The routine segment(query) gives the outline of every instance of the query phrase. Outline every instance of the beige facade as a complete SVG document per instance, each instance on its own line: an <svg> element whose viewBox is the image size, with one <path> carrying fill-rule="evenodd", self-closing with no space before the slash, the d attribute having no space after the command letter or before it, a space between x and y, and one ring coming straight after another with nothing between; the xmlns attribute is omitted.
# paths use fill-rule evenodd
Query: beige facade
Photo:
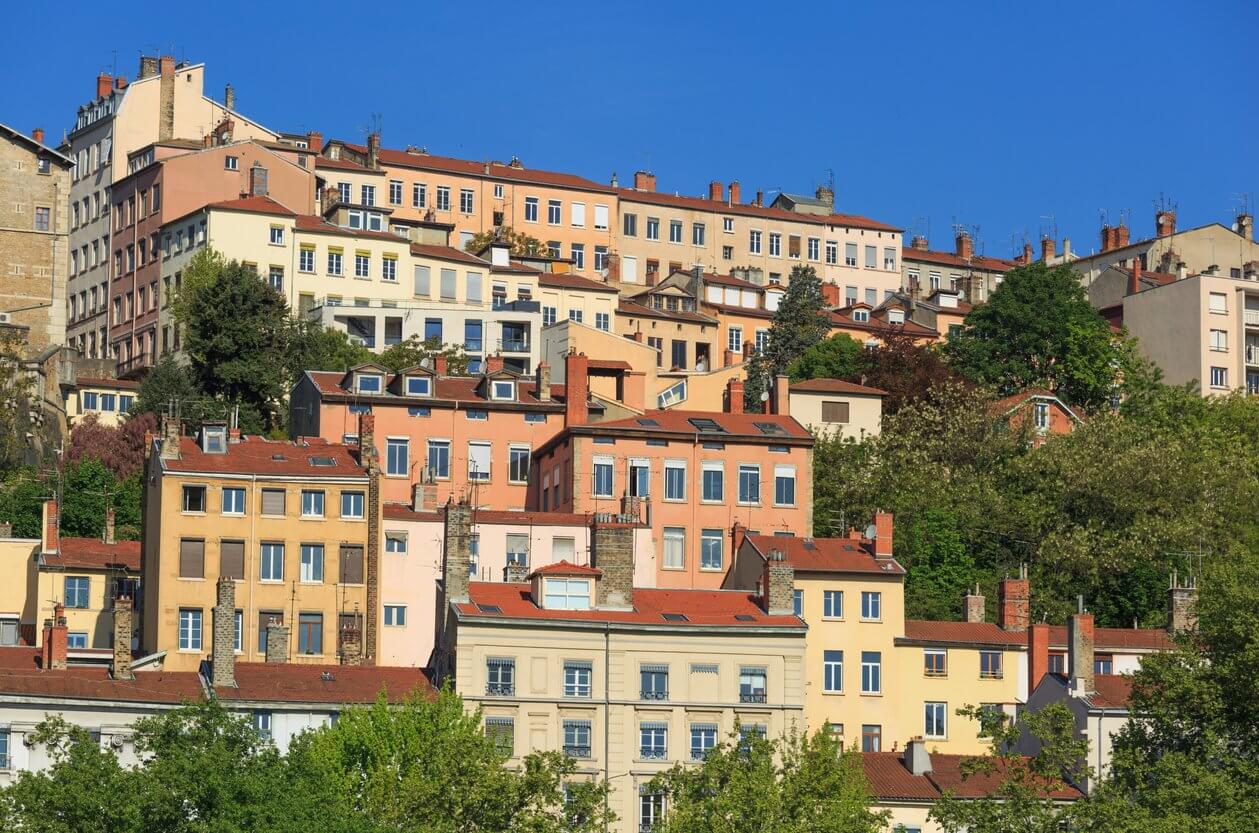
<svg viewBox="0 0 1259 833"><path fill-rule="evenodd" d="M820 436L837 437L859 441L866 437L878 436L881 429L882 402L886 393L880 389L834 379L816 379L790 384L789 404L790 412L797 421Z"/></svg>
<svg viewBox="0 0 1259 833"><path fill-rule="evenodd" d="M121 425L137 394L138 384L134 381L76 376L75 386L66 393L66 415L68 424L71 428L89 414L95 414L99 424L114 427Z"/></svg>
<svg viewBox="0 0 1259 833"><path fill-rule="evenodd" d="M1006 272L1017 265L1019 261L986 256L975 251L974 241L969 233L961 232L955 236L955 247L953 252L931 250L925 237L917 235L903 251L903 288L907 291L916 289L919 297L928 297L941 290L959 293L969 304L984 303L1001 283ZM1031 261L1031 248L1029 244L1020 259L1023 263ZM945 333L945 328L937 327L934 321L924 322Z"/></svg>

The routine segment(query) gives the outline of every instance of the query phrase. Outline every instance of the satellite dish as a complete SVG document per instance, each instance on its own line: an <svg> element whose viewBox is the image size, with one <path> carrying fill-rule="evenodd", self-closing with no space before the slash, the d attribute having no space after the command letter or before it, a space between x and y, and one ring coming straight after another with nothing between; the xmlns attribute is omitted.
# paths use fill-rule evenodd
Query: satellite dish
<svg viewBox="0 0 1259 833"><path fill-rule="evenodd" d="M760 393L760 400L763 402L768 401L769 397L768 391L764 390Z"/></svg>
<svg viewBox="0 0 1259 833"><path fill-rule="evenodd" d="M877 536L877 529L876 525L872 523L865 528L865 537L869 539L875 539Z"/></svg>

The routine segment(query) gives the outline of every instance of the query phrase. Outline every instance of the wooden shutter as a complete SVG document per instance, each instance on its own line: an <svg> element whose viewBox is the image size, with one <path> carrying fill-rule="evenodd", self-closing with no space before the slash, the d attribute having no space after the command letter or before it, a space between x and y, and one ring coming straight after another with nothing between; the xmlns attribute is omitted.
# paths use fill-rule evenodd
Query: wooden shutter
<svg viewBox="0 0 1259 833"><path fill-rule="evenodd" d="M179 573L180 577L191 578L204 578L204 539L181 539L180 544Z"/></svg>
<svg viewBox="0 0 1259 833"><path fill-rule="evenodd" d="M849 403L845 402L828 402L822 402L822 419L824 422L837 423L849 423Z"/></svg>
<svg viewBox="0 0 1259 833"><path fill-rule="evenodd" d="M342 545L340 549L340 581L344 584L362 584L364 580L363 573L363 547L358 545Z"/></svg>
<svg viewBox="0 0 1259 833"><path fill-rule="evenodd" d="M220 576L238 579L244 579L244 541L220 541Z"/></svg>
<svg viewBox="0 0 1259 833"><path fill-rule="evenodd" d="M271 489L263 489L262 496L261 512L265 515L285 515L285 493L283 490Z"/></svg>

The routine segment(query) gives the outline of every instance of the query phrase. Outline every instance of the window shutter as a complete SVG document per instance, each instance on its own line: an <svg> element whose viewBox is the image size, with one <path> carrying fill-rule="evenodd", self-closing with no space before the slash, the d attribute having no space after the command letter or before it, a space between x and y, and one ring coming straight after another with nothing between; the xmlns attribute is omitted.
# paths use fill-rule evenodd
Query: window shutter
<svg viewBox="0 0 1259 833"><path fill-rule="evenodd" d="M181 539L180 546L179 577L192 578L204 578L204 540L198 539Z"/></svg>
<svg viewBox="0 0 1259 833"><path fill-rule="evenodd" d="M845 402L823 402L822 409L822 418L824 422L839 423L849 423L849 403Z"/></svg>
<svg viewBox="0 0 1259 833"><path fill-rule="evenodd" d="M363 584L363 547L355 545L342 545L340 549L340 581L344 584Z"/></svg>
<svg viewBox="0 0 1259 833"><path fill-rule="evenodd" d="M603 229L608 227L609 217L609 210L607 205L596 205L594 208L594 224L596 228Z"/></svg>
<svg viewBox="0 0 1259 833"><path fill-rule="evenodd" d="M221 561L220 566L220 575L234 579L244 579L244 541L221 541L220 546Z"/></svg>
<svg viewBox="0 0 1259 833"><path fill-rule="evenodd" d="M469 443L468 450L469 472L477 471L481 476L487 476L491 469L491 446L487 443Z"/></svg>
<svg viewBox="0 0 1259 833"><path fill-rule="evenodd" d="M424 297L430 297L431 293L431 288L430 284L431 274L430 267L417 264L414 268L414 295Z"/></svg>
<svg viewBox="0 0 1259 833"><path fill-rule="evenodd" d="M441 298L445 300L454 300L457 296L456 284L457 278L455 269L440 269L440 285Z"/></svg>
<svg viewBox="0 0 1259 833"><path fill-rule="evenodd" d="M482 276L480 272L466 271L467 297L468 303L480 303L482 300Z"/></svg>
<svg viewBox="0 0 1259 833"><path fill-rule="evenodd" d="M264 489L262 492L262 498L261 513L267 515L285 515L285 492L282 490Z"/></svg>

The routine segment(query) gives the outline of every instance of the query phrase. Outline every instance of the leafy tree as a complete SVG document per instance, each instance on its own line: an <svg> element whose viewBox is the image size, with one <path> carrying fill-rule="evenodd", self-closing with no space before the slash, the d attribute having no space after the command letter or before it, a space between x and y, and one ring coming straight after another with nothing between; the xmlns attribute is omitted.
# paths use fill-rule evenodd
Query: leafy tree
<svg viewBox="0 0 1259 833"><path fill-rule="evenodd" d="M130 419L134 420L142 414L153 414L155 418L167 413L170 403L179 402L181 417L186 420L196 415L191 413L196 402L205 397L198 387L189 368L172 355L168 354L159 358L141 382L130 412Z"/></svg>
<svg viewBox="0 0 1259 833"><path fill-rule="evenodd" d="M754 355L748 364L745 386L745 407L751 410L759 410L762 403L761 397L774 377L787 374L791 363L824 338L830 330L830 323L821 289L821 283L812 266L798 265L792 269L787 289L774 315L765 350Z"/></svg>
<svg viewBox="0 0 1259 833"><path fill-rule="evenodd" d="M1066 264L1051 267L1039 262L1012 268L987 303L974 307L966 318L964 330L949 340L944 349L954 367L969 378L996 387L1003 395L1043 385L1062 394L1068 401L1093 409L1106 405L1126 366L1134 364L1132 344L1116 340L1104 318L1090 305L1078 275Z"/></svg>
<svg viewBox="0 0 1259 833"><path fill-rule="evenodd" d="M810 736L794 730L780 738L766 739L754 732L742 737L738 725L728 739L709 750L700 766L677 765L654 778L646 788L667 796L667 815L654 829L658 833L762 833L874 833L883 829L887 814L872 812L860 757L854 750L842 754L827 725Z"/></svg>
<svg viewBox="0 0 1259 833"><path fill-rule="evenodd" d="M141 470L144 462L144 437L146 432L157 431L157 420L153 412L140 412L117 426L102 425L99 421L96 413L86 414L71 431L65 458L68 463L89 459L98 459L118 478L125 478Z"/></svg>
<svg viewBox="0 0 1259 833"><path fill-rule="evenodd" d="M176 322L186 327L197 317L198 309L206 304L214 305L219 301L213 294L212 288L222 272L228 268L229 262L225 256L213 248L206 246L196 253L182 270L180 286L176 289L171 300L171 312Z"/></svg>
<svg viewBox="0 0 1259 833"><path fill-rule="evenodd" d="M957 618L961 598L982 578L986 581L991 577L978 570L960 529L958 518L953 512L934 507L902 520L894 536L898 556L907 571L905 590L906 618L944 620Z"/></svg>
<svg viewBox="0 0 1259 833"><path fill-rule="evenodd" d="M32 375L23 366L26 341L14 331L0 333L0 469L6 470L23 463L36 463L31 454L32 444L27 435L41 429L35 423L42 421L42 412L39 407ZM43 429L46 448L55 448L56 442L47 442L49 425Z"/></svg>
<svg viewBox="0 0 1259 833"><path fill-rule="evenodd" d="M469 359L461 345L445 345L435 338L422 340L416 334L388 348L370 359L396 372L411 367L438 356L445 356L447 360L448 373L455 375L466 374L469 364Z"/></svg>
<svg viewBox="0 0 1259 833"><path fill-rule="evenodd" d="M881 346L867 352L867 364L863 372L864 379L851 379L886 391L887 395L883 401L883 414L893 414L906 404L928 396L937 386L965 381L953 372L937 346L918 344L910 337L893 329L880 333Z"/></svg>
<svg viewBox="0 0 1259 833"><path fill-rule="evenodd" d="M511 245L511 255L522 256L546 256L549 252L547 245L538 239L521 232L516 232L509 226L503 226L494 229L481 232L473 236L465 245L465 251L475 254L491 242L500 238Z"/></svg>
<svg viewBox="0 0 1259 833"><path fill-rule="evenodd" d="M375 356L366 347L352 342L345 331L323 325L318 322L298 317L291 322L288 338L290 346L286 354L287 383L290 388L306 370L345 371L352 367L375 360Z"/></svg>
<svg viewBox="0 0 1259 833"><path fill-rule="evenodd" d="M0 489L0 520L11 523L13 536L24 538L40 538L42 534L42 502L56 494L55 485L44 480L35 468L23 468L10 471Z"/></svg>
<svg viewBox="0 0 1259 833"><path fill-rule="evenodd" d="M806 348L803 353L789 364L788 374L793 382L821 378L850 379L861 376L868 367L867 351L861 343L844 333L838 333Z"/></svg>

